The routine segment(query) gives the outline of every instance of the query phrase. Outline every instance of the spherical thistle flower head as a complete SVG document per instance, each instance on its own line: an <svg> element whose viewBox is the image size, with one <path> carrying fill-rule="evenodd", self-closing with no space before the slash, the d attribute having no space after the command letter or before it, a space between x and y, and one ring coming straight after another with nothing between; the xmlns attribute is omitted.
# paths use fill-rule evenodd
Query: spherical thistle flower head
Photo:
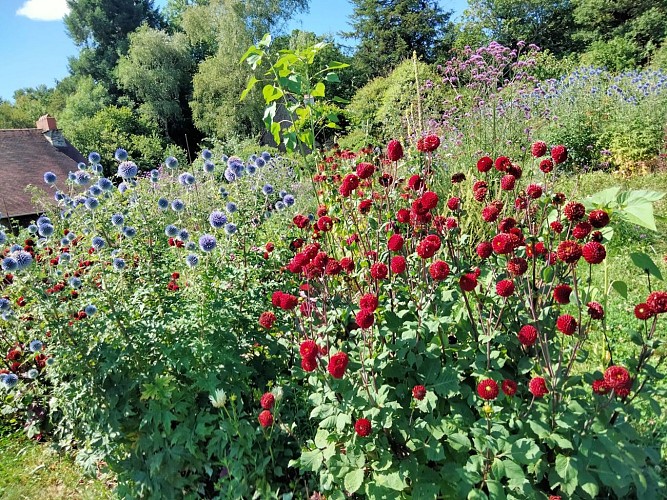
<svg viewBox="0 0 667 500"><path fill-rule="evenodd" d="M595 229L600 229L606 226L609 222L610 218L607 212L598 208L597 210L592 210L589 214L589 222Z"/></svg>
<svg viewBox="0 0 667 500"><path fill-rule="evenodd" d="M541 398L545 396L545 395L549 393L545 379L541 377L535 377L530 380L529 385L529 390L535 398Z"/></svg>
<svg viewBox="0 0 667 500"><path fill-rule="evenodd" d="M117 176L125 179L129 179L133 178L137 175L138 171L138 167L134 162L128 161L123 161L119 164L117 172Z"/></svg>
<svg viewBox="0 0 667 500"><path fill-rule="evenodd" d="M566 148L562 145L556 145L551 150L551 157L555 164L560 164L566 161L568 157L568 153Z"/></svg>
<svg viewBox="0 0 667 500"><path fill-rule="evenodd" d="M18 269L18 264L16 260L12 257L7 257L2 260L2 264L1 265L3 270L6 271L14 271Z"/></svg>
<svg viewBox="0 0 667 500"><path fill-rule="evenodd" d="M42 351L43 345L42 341L35 339L36 340L32 340L29 344L29 350L34 353Z"/></svg>
<svg viewBox="0 0 667 500"><path fill-rule="evenodd" d="M477 170L482 173L485 173L489 171L493 168L493 159L487 156L484 156L477 161Z"/></svg>
<svg viewBox="0 0 667 500"><path fill-rule="evenodd" d="M538 331L534 326L530 325L524 325L519 331L517 335L519 341L523 346L528 347L534 345L537 340L538 336Z"/></svg>
<svg viewBox="0 0 667 500"><path fill-rule="evenodd" d="M283 198L283 200L282 200L287 207L290 207L294 205L295 203L295 198L294 196L290 194L286 194Z"/></svg>
<svg viewBox="0 0 667 500"><path fill-rule="evenodd" d="M177 238L183 242L188 241L190 237L190 233L185 229L181 229L178 233Z"/></svg>
<svg viewBox="0 0 667 500"><path fill-rule="evenodd" d="M211 161L209 160L205 160L202 168L205 173L211 173L213 172L215 168L215 164Z"/></svg>
<svg viewBox="0 0 667 500"><path fill-rule="evenodd" d="M95 315L97 311L97 307L95 305L91 304L90 304L86 306L85 305L84 312L88 315L86 316L91 316Z"/></svg>
<svg viewBox="0 0 667 500"><path fill-rule="evenodd" d="M211 160L213 157L213 153L208 149L203 149L201 153L201 157L205 160Z"/></svg>
<svg viewBox="0 0 667 500"><path fill-rule="evenodd" d="M604 373L604 380L607 385L614 390L621 389L628 385L630 381L630 377L629 373L627 369L621 366L616 365L612 365L607 368Z"/></svg>
<svg viewBox="0 0 667 500"><path fill-rule="evenodd" d="M267 183L262 188L262 193L266 196L273 194L274 190L273 186Z"/></svg>
<svg viewBox="0 0 667 500"><path fill-rule="evenodd" d="M225 207L227 212L231 214L231 213L235 213L238 209L238 207L236 203L232 202L228 202Z"/></svg>
<svg viewBox="0 0 667 500"><path fill-rule="evenodd" d="M255 159L253 164L251 165L257 168L263 168L266 164L266 162L263 158L259 157Z"/></svg>
<svg viewBox="0 0 667 500"><path fill-rule="evenodd" d="M401 255L397 255L392 258L390 262L391 269L392 273L397 274L402 274L406 269L407 263L405 258Z"/></svg>
<svg viewBox="0 0 667 500"><path fill-rule="evenodd" d="M506 279L499 281L496 285L496 293L501 297L506 298L514 294L515 289L515 285L513 281Z"/></svg>
<svg viewBox="0 0 667 500"><path fill-rule="evenodd" d="M135 228L130 226L127 226L123 228L122 231L125 237L129 238L133 238L136 234L136 230Z"/></svg>
<svg viewBox="0 0 667 500"><path fill-rule="evenodd" d="M268 410L264 410L259 414L258 418L260 425L264 428L272 426L274 422L274 418L270 411Z"/></svg>
<svg viewBox="0 0 667 500"><path fill-rule="evenodd" d="M164 163L166 167L170 169L174 169L178 167L178 161L175 157L171 156L170 156L165 159Z"/></svg>
<svg viewBox="0 0 667 500"><path fill-rule="evenodd" d="M55 173L49 171L44 174L44 182L47 184L51 185L55 183L57 179L57 177Z"/></svg>
<svg viewBox="0 0 667 500"><path fill-rule="evenodd" d="M600 243L596 241L590 241L583 246L582 251L583 258L590 264L600 264L606 257L606 250L604 246Z"/></svg>
<svg viewBox="0 0 667 500"><path fill-rule="evenodd" d="M37 225L35 224L30 224L27 229L30 234L37 234L39 229ZM1 243L4 244L6 240L6 236L5 235L5 240Z"/></svg>
<svg viewBox="0 0 667 500"><path fill-rule="evenodd" d="M17 385L19 380L17 375L13 373L8 373L6 374L1 374L0 377L0 383L1 383L7 388L12 388Z"/></svg>
<svg viewBox="0 0 667 500"><path fill-rule="evenodd" d="M224 225L224 230L227 235L232 235L236 233L238 229L236 224L232 223L228 223Z"/></svg>
<svg viewBox="0 0 667 500"><path fill-rule="evenodd" d="M78 162L77 165L77 169L80 170L85 170L89 167L88 166L85 162Z"/></svg>
<svg viewBox="0 0 667 500"><path fill-rule="evenodd" d="M117 161L122 162L126 161L128 158L128 154L126 150L122 148L118 148L114 153L114 157Z"/></svg>
<svg viewBox="0 0 667 500"><path fill-rule="evenodd" d="M504 394L509 397L513 397L516 393L518 388L518 384L514 381L509 379L504 379L501 384L501 388Z"/></svg>
<svg viewBox="0 0 667 500"><path fill-rule="evenodd" d="M566 204L563 210L564 214L569 221L578 221L584 218L585 214L585 208L583 204L577 202L571 201Z"/></svg>
<svg viewBox="0 0 667 500"><path fill-rule="evenodd" d="M50 236L54 233L55 229L53 225L49 224L43 224L39 226L38 227L38 231L40 235L41 236L46 238Z"/></svg>
<svg viewBox="0 0 667 500"><path fill-rule="evenodd" d="M646 303L651 310L652 310L654 314L658 314L667 313L667 291L654 291L649 294L646 300Z"/></svg>
<svg viewBox="0 0 667 500"><path fill-rule="evenodd" d="M87 209L92 210L96 209L99 205L99 201L95 198L94 197L90 197L85 200L84 204Z"/></svg>
<svg viewBox="0 0 667 500"><path fill-rule="evenodd" d="M11 304L9 300L8 299L3 297L4 298L0 298L0 311L6 311L10 309L11 308Z"/></svg>
<svg viewBox="0 0 667 500"><path fill-rule="evenodd" d="M194 184L195 182L195 178L191 173L187 172L183 172L178 176L178 180L181 185L186 186L190 186Z"/></svg>
<svg viewBox="0 0 667 500"><path fill-rule="evenodd" d="M543 141L535 141L531 146L531 155L536 158L539 158L545 155L547 151L547 144Z"/></svg>
<svg viewBox="0 0 667 500"><path fill-rule="evenodd" d="M391 161L399 161L404 155L402 144L397 140L393 139L388 142L387 147L387 158Z"/></svg>
<svg viewBox="0 0 667 500"><path fill-rule="evenodd" d="M125 182L121 182L118 186L118 190L121 194L126 192L130 187L130 185L129 184Z"/></svg>
<svg viewBox="0 0 667 500"><path fill-rule="evenodd" d="M424 385L415 385L412 390L412 392L413 398L420 401L423 400L426 395L427 391Z"/></svg>
<svg viewBox="0 0 667 500"><path fill-rule="evenodd" d="M39 372L38 370L33 368L34 369L30 369L27 373L27 377L30 379L34 379L38 378L39 374Z"/></svg>
<svg viewBox="0 0 667 500"><path fill-rule="evenodd" d="M377 262L372 265L370 269L371 277L376 280L381 280L386 278L388 274L388 268L385 263Z"/></svg>
<svg viewBox="0 0 667 500"><path fill-rule="evenodd" d="M87 172L83 171L78 171L74 173L74 182L78 185L84 186L90 183L90 176Z"/></svg>
<svg viewBox="0 0 667 500"><path fill-rule="evenodd" d="M75 289L79 289L82 285L81 279L77 277L73 277L69 279L69 284L71 288Z"/></svg>
<svg viewBox="0 0 667 500"><path fill-rule="evenodd" d="M179 229L174 225L170 224L165 227L165 228L164 232L166 236L171 237L175 237L179 233Z"/></svg>
<svg viewBox="0 0 667 500"><path fill-rule="evenodd" d="M91 164L99 164L101 160L101 157L99 153L95 152L91 152L88 156L88 159Z"/></svg>
<svg viewBox="0 0 667 500"><path fill-rule="evenodd" d="M477 392L480 397L485 400L491 400L496 399L499 393L499 388L497 384L494 380L490 379L483 379L477 386Z"/></svg>
<svg viewBox="0 0 667 500"><path fill-rule="evenodd" d="M112 225L117 226L121 226L123 225L125 220L123 215L119 213L117 213L112 215L111 220Z"/></svg>
<svg viewBox="0 0 667 500"><path fill-rule="evenodd" d="M434 280L439 281L443 280L447 278L450 272L450 268L448 264L444 261L440 260L435 260L429 268L429 273Z"/></svg>
<svg viewBox="0 0 667 500"><path fill-rule="evenodd" d="M604 318L604 310L601 304L594 301L592 301L587 304L587 311L590 317L595 320L600 320Z"/></svg>
<svg viewBox="0 0 667 500"><path fill-rule="evenodd" d="M103 192L103 190L98 186L100 185L93 185L88 189L88 193L93 197L95 197L100 196Z"/></svg>
<svg viewBox="0 0 667 500"><path fill-rule="evenodd" d="M32 255L28 252L23 250L19 250L14 254L14 258L16 262L18 271L19 270L25 269L31 265L33 261Z"/></svg>
<svg viewBox="0 0 667 500"><path fill-rule="evenodd" d="M112 264L114 269L118 271L123 270L126 266L124 259L118 257L113 259Z"/></svg>
<svg viewBox="0 0 667 500"><path fill-rule="evenodd" d="M271 159L272 158L270 153L266 151L263 151L260 155L264 160L266 162L270 161Z"/></svg>
<svg viewBox="0 0 667 500"><path fill-rule="evenodd" d="M164 198L160 198L157 203L160 210L166 210L169 206L169 202L168 200Z"/></svg>
<svg viewBox="0 0 667 500"><path fill-rule="evenodd" d="M556 327L559 331L565 335L571 335L575 333L578 325L576 319L572 316L568 314L565 314L558 317L556 323Z"/></svg>
<svg viewBox="0 0 667 500"><path fill-rule="evenodd" d="M568 240L561 242L557 248L557 255L558 259L566 263L571 264L575 263L581 258L582 254L582 247L575 241Z"/></svg>
<svg viewBox="0 0 667 500"><path fill-rule="evenodd" d="M216 229L222 228L228 221L226 215L222 212L217 210L212 212L209 216L209 222L212 227Z"/></svg>
<svg viewBox="0 0 667 500"><path fill-rule="evenodd" d="M199 246L202 251L206 252L210 252L214 250L217 244L217 241L215 237L209 234L203 234L199 239Z"/></svg>
<svg viewBox="0 0 667 500"><path fill-rule="evenodd" d="M554 288L553 293L554 300L559 304L565 305L570 303L570 296L572 292L572 287L566 284L559 284Z"/></svg>
<svg viewBox="0 0 667 500"><path fill-rule="evenodd" d="M171 206L172 210L176 212L180 212L184 210L185 206L184 202L180 199L176 199L171 202Z"/></svg>
<svg viewBox="0 0 667 500"><path fill-rule="evenodd" d="M362 309L355 315L355 320L358 326L363 329L367 329L371 327L374 323L374 314L372 310Z"/></svg>
<svg viewBox="0 0 667 500"><path fill-rule="evenodd" d="M327 369L331 376L337 379L339 379L343 377L349 361L348 355L343 352L338 352L330 358Z"/></svg>

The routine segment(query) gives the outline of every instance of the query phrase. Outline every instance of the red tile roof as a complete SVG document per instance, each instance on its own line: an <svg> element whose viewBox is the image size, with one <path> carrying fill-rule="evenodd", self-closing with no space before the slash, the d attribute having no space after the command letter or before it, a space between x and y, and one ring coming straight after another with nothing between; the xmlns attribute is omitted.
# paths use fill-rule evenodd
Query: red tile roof
<svg viewBox="0 0 667 500"><path fill-rule="evenodd" d="M0 129L0 212L2 217L16 217L40 212L31 202L31 195L24 190L29 184L52 192L44 182L43 175L47 170L57 174L59 184L65 183L69 172L77 169L77 163L85 162L85 158L72 146L67 142L65 147L55 147L49 142L40 129Z"/></svg>

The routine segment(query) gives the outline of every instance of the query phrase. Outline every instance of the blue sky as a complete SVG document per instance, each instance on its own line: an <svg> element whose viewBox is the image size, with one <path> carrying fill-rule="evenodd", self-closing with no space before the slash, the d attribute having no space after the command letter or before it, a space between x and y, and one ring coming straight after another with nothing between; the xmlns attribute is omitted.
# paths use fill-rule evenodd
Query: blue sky
<svg viewBox="0 0 667 500"><path fill-rule="evenodd" d="M51 86L68 74L67 65L68 57L77 55L77 49L68 37L62 19L67 10L66 0L0 0L0 99L11 99L15 90L27 87L35 87L41 84ZM310 13L290 22L289 28L296 28L312 31L318 34L333 33L349 30L348 17L352 11L352 5L346 0L310 0ZM440 5L446 10L455 10L455 16L461 13L467 4L467 0L439 0ZM155 0L156 5L164 5L167 0Z"/></svg>

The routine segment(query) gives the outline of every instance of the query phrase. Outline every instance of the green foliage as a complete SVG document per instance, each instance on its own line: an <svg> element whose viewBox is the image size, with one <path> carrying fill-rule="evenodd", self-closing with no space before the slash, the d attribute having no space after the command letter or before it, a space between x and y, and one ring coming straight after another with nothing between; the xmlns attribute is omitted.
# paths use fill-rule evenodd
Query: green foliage
<svg viewBox="0 0 667 500"><path fill-rule="evenodd" d="M634 42L623 37L617 37L610 40L597 40L591 43L586 52L580 55L580 60L582 64L606 68L611 71L618 72L638 66L640 58L640 49Z"/></svg>

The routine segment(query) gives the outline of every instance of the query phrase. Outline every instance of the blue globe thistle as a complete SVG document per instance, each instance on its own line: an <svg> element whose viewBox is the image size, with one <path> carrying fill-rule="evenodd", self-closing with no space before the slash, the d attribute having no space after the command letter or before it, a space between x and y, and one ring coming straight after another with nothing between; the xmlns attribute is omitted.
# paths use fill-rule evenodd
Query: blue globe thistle
<svg viewBox="0 0 667 500"><path fill-rule="evenodd" d="M15 243L10 246L10 252L16 252L23 249L24 248L20 245Z"/></svg>
<svg viewBox="0 0 667 500"><path fill-rule="evenodd" d="M83 186L87 185L90 181L90 176L87 172L83 171L78 171L74 173L74 181L77 185L81 185Z"/></svg>
<svg viewBox="0 0 667 500"><path fill-rule="evenodd" d="M28 370L27 375L28 378L30 379L34 379L38 378L39 374L39 372L38 370L33 368L33 369Z"/></svg>
<svg viewBox="0 0 667 500"><path fill-rule="evenodd" d="M79 277L73 277L69 279L69 283L70 287L74 289L78 289L81 287L82 283Z"/></svg>
<svg viewBox="0 0 667 500"><path fill-rule="evenodd" d="M54 197L55 201L61 201L63 200L65 195L61 192L60 191L56 191L54 194Z"/></svg>
<svg viewBox="0 0 667 500"><path fill-rule="evenodd" d="M213 153L208 149L204 149L201 154L202 158L205 160L209 160L213 157Z"/></svg>
<svg viewBox="0 0 667 500"><path fill-rule="evenodd" d="M253 175L257 172L257 168L253 165L251 164L246 167L246 171L249 175Z"/></svg>
<svg viewBox="0 0 667 500"><path fill-rule="evenodd" d="M96 164L100 163L101 159L101 157L99 153L95 152L91 152L88 156L88 159L91 164Z"/></svg>
<svg viewBox="0 0 667 500"><path fill-rule="evenodd" d="M91 246L96 249L94 250L99 250L105 246L105 241L102 237L96 236L94 237L93 237L91 241Z"/></svg>
<svg viewBox="0 0 667 500"><path fill-rule="evenodd" d="M11 319L14 315L12 310L10 310L2 313L0 316L3 320L7 321Z"/></svg>
<svg viewBox="0 0 667 500"><path fill-rule="evenodd" d="M270 153L266 151L263 151L260 156L264 159L265 162L269 162L271 159L272 158Z"/></svg>
<svg viewBox="0 0 667 500"><path fill-rule="evenodd" d="M46 363L48 366L52 366L55 362L55 358L51 357L50 357L46 359Z"/></svg>
<svg viewBox="0 0 667 500"><path fill-rule="evenodd" d="M15 253L14 257L17 264L17 268L20 270L24 269L28 267L32 264L33 260L32 256L28 251L20 250Z"/></svg>
<svg viewBox="0 0 667 500"><path fill-rule="evenodd" d="M178 234L178 239L184 242L188 240L190 236L189 232L185 229L181 229Z"/></svg>
<svg viewBox="0 0 667 500"><path fill-rule="evenodd" d="M130 179L136 176L138 172L138 167L134 162L128 161L124 161L119 164L117 172L117 176L126 179Z"/></svg>
<svg viewBox="0 0 667 500"><path fill-rule="evenodd" d="M180 184L184 186L189 186L194 184L195 182L195 178L191 173L187 172L184 172L179 175L178 179Z"/></svg>
<svg viewBox="0 0 667 500"><path fill-rule="evenodd" d="M215 164L211 161L210 160L206 160L203 165L203 168L204 172L208 173L212 173L213 172L215 168Z"/></svg>
<svg viewBox="0 0 667 500"><path fill-rule="evenodd" d="M46 223L38 227L39 229L39 234L45 238L50 236L54 233L55 229L53 225Z"/></svg>
<svg viewBox="0 0 667 500"><path fill-rule="evenodd" d="M74 172L70 171L68 174L68 180L70 181L74 181L76 178L76 172Z"/></svg>
<svg viewBox="0 0 667 500"><path fill-rule="evenodd" d="M41 351L43 347L43 345L42 341L35 339L36 340L32 340L29 344L29 350L34 353L37 352Z"/></svg>
<svg viewBox="0 0 667 500"><path fill-rule="evenodd" d="M9 300L5 298L0 298L0 311L5 311L10 309L11 308L11 304Z"/></svg>
<svg viewBox="0 0 667 500"><path fill-rule="evenodd" d="M225 214L220 211L213 211L209 216L209 222L212 227L216 229L222 228L227 222L227 218Z"/></svg>
<svg viewBox="0 0 667 500"><path fill-rule="evenodd" d="M257 155L255 154L251 154L248 158L248 163L254 163L257 158Z"/></svg>
<svg viewBox="0 0 667 500"><path fill-rule="evenodd" d="M237 177L233 170L229 168L227 168L224 173L224 175L225 179L229 182L233 182L235 181Z"/></svg>
<svg viewBox="0 0 667 500"><path fill-rule="evenodd" d="M91 168L93 171L99 174L101 174L103 171L103 166L100 164L95 164L97 165L92 165Z"/></svg>
<svg viewBox="0 0 667 500"><path fill-rule="evenodd" d="M5 244L7 240L7 237L4 231L0 230L0 245Z"/></svg>
<svg viewBox="0 0 667 500"><path fill-rule="evenodd" d="M227 163L228 167L232 169L232 170L236 170L240 164L241 169L243 165L243 162L240 157L236 156L232 156L228 158Z"/></svg>
<svg viewBox="0 0 667 500"><path fill-rule="evenodd" d="M168 200L164 198L160 198L157 203L160 210L166 210L169 206L169 202Z"/></svg>
<svg viewBox="0 0 667 500"><path fill-rule="evenodd" d="M60 254L59 259L59 263L67 263L71 260L71 256L68 252L64 252Z"/></svg>
<svg viewBox="0 0 667 500"><path fill-rule="evenodd" d="M92 197L86 199L85 204L86 208L90 210L93 210L99 206L99 202L96 198Z"/></svg>
<svg viewBox="0 0 667 500"><path fill-rule="evenodd" d="M118 190L121 194L126 192L129 188L131 186L125 182L121 182L118 186Z"/></svg>
<svg viewBox="0 0 667 500"><path fill-rule="evenodd" d="M14 271L18 269L18 265L16 261L13 257L7 257L2 260L1 266L4 271Z"/></svg>
<svg viewBox="0 0 667 500"><path fill-rule="evenodd" d="M170 224L166 226L164 231L166 236L170 237L174 237L178 235L179 230L175 225L171 224Z"/></svg>
<svg viewBox="0 0 667 500"><path fill-rule="evenodd" d="M185 205L183 201L179 199L176 199L172 201L171 206L172 210L178 212L182 212L180 211L184 210Z"/></svg>
<svg viewBox="0 0 667 500"><path fill-rule="evenodd" d="M216 247L217 243L216 238L209 234L203 234L199 239L199 245L202 251L207 252L211 252Z"/></svg>
<svg viewBox="0 0 667 500"><path fill-rule="evenodd" d="M112 262L113 268L118 271L122 270L125 268L126 264L123 258L114 258Z"/></svg>
<svg viewBox="0 0 667 500"><path fill-rule="evenodd" d="M194 267L198 264L199 260L198 256L194 254L189 254L186 258L186 264L190 267Z"/></svg>
<svg viewBox="0 0 667 500"><path fill-rule="evenodd" d="M190 251L192 251L196 249L197 247L197 245L192 241L188 241L185 246L186 249Z"/></svg>
<svg viewBox="0 0 667 500"><path fill-rule="evenodd" d="M62 237L60 241L60 245L63 246L63 247L68 245L69 243L69 239L68 241L66 237Z"/></svg>
<svg viewBox="0 0 667 500"><path fill-rule="evenodd" d="M27 229L29 233L33 234L37 234L38 230L38 226L35 224L30 224Z"/></svg>
<svg viewBox="0 0 667 500"><path fill-rule="evenodd" d="M278 197L282 199L283 198L287 195L287 192L284 190L280 190L278 194Z"/></svg>
<svg viewBox="0 0 667 500"><path fill-rule="evenodd" d="M158 170L156 169L152 169L150 172L150 176L152 181L155 182L159 179L160 174Z"/></svg>
<svg viewBox="0 0 667 500"><path fill-rule="evenodd" d="M227 198L229 193L225 190L224 186L219 188L219 193L222 198Z"/></svg>
<svg viewBox="0 0 667 500"><path fill-rule="evenodd" d="M124 224L124 220L125 220L123 215L119 213L118 213L111 215L111 221L112 225L117 226L121 226Z"/></svg>
<svg viewBox="0 0 667 500"><path fill-rule="evenodd" d="M55 183L57 179L57 175L52 172L49 171L44 174L44 182L50 185Z"/></svg>
<svg viewBox="0 0 667 500"><path fill-rule="evenodd" d="M70 241L74 241L72 240L76 239L76 234L72 232L69 232L66 236L66 238Z"/></svg>
<svg viewBox="0 0 667 500"><path fill-rule="evenodd" d="M93 316L95 313L96 315L97 310L96 306L92 304L88 304L90 305L85 306L84 311L88 316Z"/></svg>
<svg viewBox="0 0 667 500"><path fill-rule="evenodd" d="M227 235L232 235L237 232L237 227L236 225L232 223L227 223L229 224L226 224L224 229Z"/></svg>
<svg viewBox="0 0 667 500"><path fill-rule="evenodd" d="M264 219L270 219L272 215L272 212L267 210L268 211L265 211L263 215L264 217Z"/></svg>
<svg viewBox="0 0 667 500"><path fill-rule="evenodd" d="M316 219L315 218L314 214L310 213L309 212L308 217L309 221L312 222Z"/></svg>
<svg viewBox="0 0 667 500"><path fill-rule="evenodd" d="M275 203L275 208L278 210L282 210L286 208L286 204L282 201L280 200Z"/></svg>
<svg viewBox="0 0 667 500"><path fill-rule="evenodd" d="M286 206L290 207L294 205L295 203L295 198L294 196L290 194L286 194L283 198L283 202L284 202Z"/></svg>
<svg viewBox="0 0 667 500"><path fill-rule="evenodd" d="M129 238L133 238L136 234L136 230L135 228L130 226L125 226L122 231L125 237Z"/></svg>
<svg viewBox="0 0 667 500"><path fill-rule="evenodd" d="M10 388L10 389L17 385L19 380L17 375L13 373L10 373L6 374L1 374L0 377L0 383L4 385L6 388Z"/></svg>
<svg viewBox="0 0 667 500"><path fill-rule="evenodd" d="M126 150L122 148L119 148L115 151L114 156L117 161L122 162L126 161L128 158L128 154Z"/></svg>
<svg viewBox="0 0 667 500"><path fill-rule="evenodd" d="M174 169L178 167L178 161L175 157L171 156L165 159L165 166L170 169Z"/></svg>
<svg viewBox="0 0 667 500"><path fill-rule="evenodd" d="M227 212L231 213L235 213L238 209L238 207L236 203L232 202L228 202L226 205L226 208Z"/></svg>
<svg viewBox="0 0 667 500"><path fill-rule="evenodd" d="M274 191L274 190L273 186L267 183L263 186L262 191L264 194L264 195L268 196L272 194Z"/></svg>
<svg viewBox="0 0 667 500"><path fill-rule="evenodd" d="M91 196L95 197L100 196L103 192L103 190L98 186L100 185L94 185L90 187L88 191Z"/></svg>
<svg viewBox="0 0 667 500"><path fill-rule="evenodd" d="M254 165L259 168L261 168L265 166L266 165L266 161L261 157L260 157L255 160Z"/></svg>
<svg viewBox="0 0 667 500"><path fill-rule="evenodd" d="M80 170L86 170L88 168L87 164L83 162L79 162L78 164L77 162L77 169Z"/></svg>

